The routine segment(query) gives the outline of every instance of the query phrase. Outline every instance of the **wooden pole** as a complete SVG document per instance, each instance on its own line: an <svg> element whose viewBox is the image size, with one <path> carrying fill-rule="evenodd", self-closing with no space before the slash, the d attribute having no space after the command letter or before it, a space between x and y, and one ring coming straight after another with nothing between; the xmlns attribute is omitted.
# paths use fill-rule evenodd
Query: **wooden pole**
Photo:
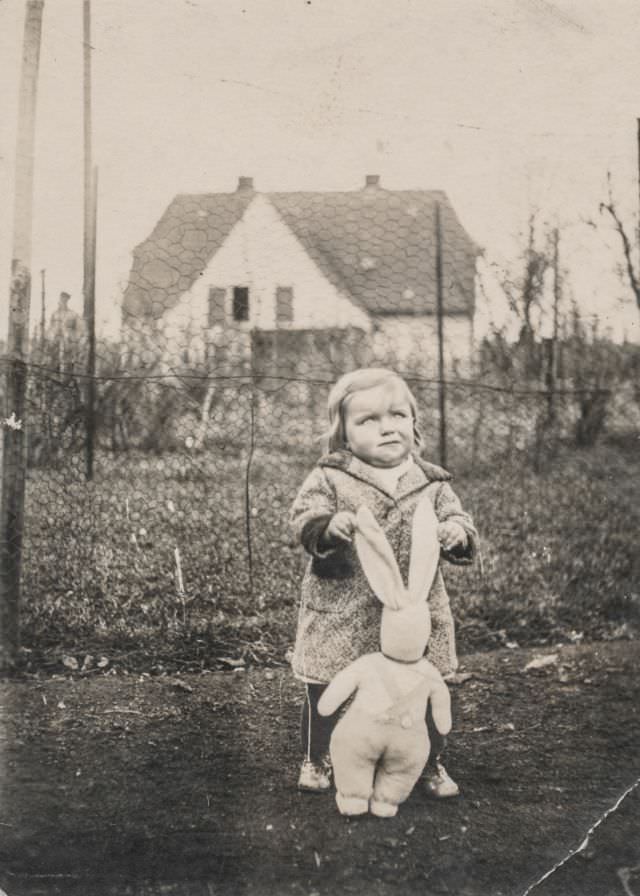
<svg viewBox="0 0 640 896"><path fill-rule="evenodd" d="M84 311L85 320L92 314L91 299L88 288L88 277L90 270L90 244L92 181L91 100L91 11L90 0L84 0L83 5L83 115L84 137L84 218L83 241L84 272L83 285Z"/></svg>
<svg viewBox="0 0 640 896"><path fill-rule="evenodd" d="M84 225L83 256L84 261L83 284L84 316L87 338L87 373L85 437L86 480L92 480L93 474L95 427L95 257L97 174L92 168L92 150L91 73L91 9L90 0L83 0L83 63L84 137Z"/></svg>
<svg viewBox="0 0 640 896"><path fill-rule="evenodd" d="M447 436L446 403L445 367L444 350L444 314L443 283L442 244L441 211L440 204L436 202L435 217L436 261L436 294L438 358L439 406L439 460L442 465L446 467L447 457Z"/></svg>
<svg viewBox="0 0 640 896"><path fill-rule="evenodd" d="M638 177L638 199L639 203L638 210L638 220L636 236L637 236L637 242L640 246L640 117L637 120L637 155Z"/></svg>
<svg viewBox="0 0 640 896"><path fill-rule="evenodd" d="M46 323L46 285L45 287L46 269L40 270L41 276L41 310L40 333L40 337L41 345L44 346Z"/></svg>
<svg viewBox="0 0 640 896"><path fill-rule="evenodd" d="M559 277L559 229L555 228L553 234L554 255L553 260L553 303L552 334L549 344L547 363L546 383L548 411L548 423L552 424L555 420L556 414L555 399L556 379L556 368L558 345L558 331L560 290Z"/></svg>
<svg viewBox="0 0 640 896"><path fill-rule="evenodd" d="M26 398L31 284L31 253L36 100L44 0L28 0L26 9L18 116L12 260L6 364L6 409L9 415L2 428L2 448L0 488L0 670L4 671L16 664L19 647L19 622L20 588L26 468Z"/></svg>
<svg viewBox="0 0 640 896"><path fill-rule="evenodd" d="M554 290L553 313L553 339L556 350L556 357L554 367L554 376L557 376L557 347L559 335L559 312L561 296L561 288L559 264L559 229L555 227L554 236Z"/></svg>
<svg viewBox="0 0 640 896"><path fill-rule="evenodd" d="M86 318L88 347L87 362L87 373L88 377L87 386L86 424L86 477L88 481L92 480L94 467L95 425L95 377L96 355L95 320L95 284L96 262L97 206L98 170L94 167L91 200L91 210L87 264L85 279L88 297Z"/></svg>

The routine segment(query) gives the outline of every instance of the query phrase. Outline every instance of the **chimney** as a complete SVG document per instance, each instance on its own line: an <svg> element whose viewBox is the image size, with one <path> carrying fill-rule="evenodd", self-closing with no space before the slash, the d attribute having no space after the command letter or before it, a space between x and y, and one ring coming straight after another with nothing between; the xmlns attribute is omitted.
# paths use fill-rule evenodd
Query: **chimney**
<svg viewBox="0 0 640 896"><path fill-rule="evenodd" d="M380 188L380 175L366 175L365 188Z"/></svg>
<svg viewBox="0 0 640 896"><path fill-rule="evenodd" d="M238 184L237 189L238 192L243 191L250 191L254 189L252 177L240 176L238 180Z"/></svg>

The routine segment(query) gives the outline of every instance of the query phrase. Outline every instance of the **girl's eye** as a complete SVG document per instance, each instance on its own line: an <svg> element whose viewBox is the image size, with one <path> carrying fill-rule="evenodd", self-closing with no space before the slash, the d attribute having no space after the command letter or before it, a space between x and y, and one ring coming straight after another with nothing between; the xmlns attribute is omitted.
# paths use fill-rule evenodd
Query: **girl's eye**
<svg viewBox="0 0 640 896"><path fill-rule="evenodd" d="M393 416L402 418L406 418L407 414L403 411L395 411L394 413L393 411Z"/></svg>

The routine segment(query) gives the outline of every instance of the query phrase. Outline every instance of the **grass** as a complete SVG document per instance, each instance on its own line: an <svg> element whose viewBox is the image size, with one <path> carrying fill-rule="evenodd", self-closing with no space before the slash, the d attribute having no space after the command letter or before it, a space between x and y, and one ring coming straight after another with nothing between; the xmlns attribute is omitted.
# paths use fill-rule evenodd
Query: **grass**
<svg viewBox="0 0 640 896"><path fill-rule="evenodd" d="M259 447L250 459L246 450L220 448L203 454L99 455L94 482L85 484L80 459L57 470L32 470L28 479L23 574L22 638L32 665L56 666L63 653L105 655L131 668L212 666L222 658L268 663L283 662L294 632L299 580L305 560L301 550L292 543L286 521L290 503L314 457L270 452ZM562 450L535 475L521 457L455 478L455 488L476 521L482 540L482 562L471 568L445 570L462 652L514 642L523 645L629 636L640 619L636 534L640 523L640 464L635 443L609 442L583 453ZM250 489L246 494L245 475L250 462ZM177 548L181 577L177 576Z"/></svg>

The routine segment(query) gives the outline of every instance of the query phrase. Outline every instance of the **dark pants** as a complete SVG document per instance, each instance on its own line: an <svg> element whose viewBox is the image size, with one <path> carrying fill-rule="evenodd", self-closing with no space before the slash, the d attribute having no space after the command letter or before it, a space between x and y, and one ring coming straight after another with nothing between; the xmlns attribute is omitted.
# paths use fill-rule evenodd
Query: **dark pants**
<svg viewBox="0 0 640 896"><path fill-rule="evenodd" d="M321 684L305 684L306 694L302 709L301 730L303 755L314 762L318 762L329 753L329 744L332 732L342 713L342 709L338 709L332 716L322 716L318 713L317 706L319 700L327 685ZM426 721L430 742L430 751L428 763L433 764L440 757L446 746L446 737L438 732L433 721L430 701L427 708Z"/></svg>

